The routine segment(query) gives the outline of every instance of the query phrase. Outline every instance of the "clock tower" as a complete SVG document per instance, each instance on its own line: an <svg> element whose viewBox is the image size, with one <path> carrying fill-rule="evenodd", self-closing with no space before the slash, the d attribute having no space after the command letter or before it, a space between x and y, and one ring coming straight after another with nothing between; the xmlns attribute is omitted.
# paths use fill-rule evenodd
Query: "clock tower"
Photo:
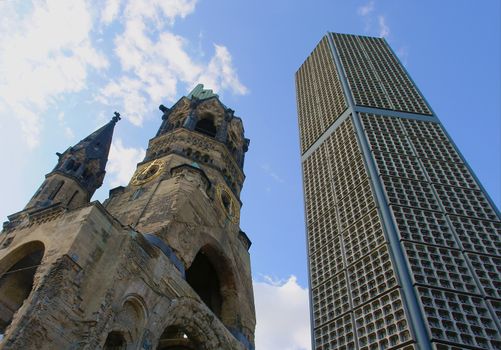
<svg viewBox="0 0 501 350"><path fill-rule="evenodd" d="M203 89L203 85L199 85L187 96L183 97L170 108L161 105L162 122L155 137L150 140L144 160L139 164L128 185L111 190L109 199L104 203L105 208L122 223L141 233L167 244L174 252L185 272L186 279L205 304L222 323L239 338L251 340L255 322L250 267L247 250L250 246L250 239L239 228L241 202L240 193L245 177L243 171L244 157L250 141L245 138L242 120L234 115L234 111L224 105L212 91Z"/></svg>
<svg viewBox="0 0 501 350"><path fill-rule="evenodd" d="M143 349L147 350L220 349L254 349L255 316L249 253L251 242L239 226L241 203L240 194L245 177L243 172L244 158L250 142L244 136L242 120L220 101L217 95L200 85L170 108L161 105L162 122L156 135L150 140L144 161L140 162L128 185L111 189L109 198L102 204L88 201L94 190L101 184L114 125L119 119L118 114L110 123L62 154L56 167L24 210L9 217L0 240L0 312L2 337L0 349ZM105 138L105 157L91 161L84 156L103 145Z"/></svg>

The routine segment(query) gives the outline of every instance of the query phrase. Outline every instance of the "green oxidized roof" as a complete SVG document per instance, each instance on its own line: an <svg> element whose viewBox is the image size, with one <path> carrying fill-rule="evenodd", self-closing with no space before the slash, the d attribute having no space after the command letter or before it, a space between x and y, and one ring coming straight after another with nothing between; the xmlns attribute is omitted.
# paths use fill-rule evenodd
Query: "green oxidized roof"
<svg viewBox="0 0 501 350"><path fill-rule="evenodd" d="M216 97L219 98L219 96L212 91L214 90L208 89L204 89L204 85L203 84L199 84L188 94L187 98L192 99L193 97L197 98L201 100L208 99L212 97Z"/></svg>

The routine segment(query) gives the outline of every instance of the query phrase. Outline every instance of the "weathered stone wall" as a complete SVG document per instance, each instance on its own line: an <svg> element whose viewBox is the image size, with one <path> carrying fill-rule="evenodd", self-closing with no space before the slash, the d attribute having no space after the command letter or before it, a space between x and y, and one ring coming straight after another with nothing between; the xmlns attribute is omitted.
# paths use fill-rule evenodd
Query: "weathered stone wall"
<svg viewBox="0 0 501 350"><path fill-rule="evenodd" d="M213 250L219 276L226 276L225 280L226 286L222 318L227 327L237 329L252 341L255 324L254 307L249 254L246 247L239 238L239 231L238 221L230 220L218 201L214 184L222 181L220 173L206 166L199 166L203 173L192 167L188 167L172 173L170 170L187 163L185 158L177 155L170 155L160 159L166 163L163 172L150 182L139 186L130 185L104 203L108 210L115 216L139 232L156 234L171 247L187 269L192 263L197 253L206 246ZM139 190L143 192L134 200L134 193ZM236 197L233 202L238 203Z"/></svg>
<svg viewBox="0 0 501 350"><path fill-rule="evenodd" d="M100 150L98 161L86 153L75 173L52 172L24 210L11 216L0 237L0 333L0 349L141 349L145 350L187 348L214 350L254 349L255 317L249 254L250 241L239 228L240 206L239 195L244 181L243 164L249 141L244 138L242 121L218 100L216 95L198 86L191 98L182 98L171 110L161 105L164 116L162 125L156 137L150 141L145 160L140 163L128 186L114 189L103 205L97 202L89 203L89 197L101 183L108 150ZM108 147L118 115L110 123L79 143L75 150L87 150L85 141L104 138ZM72 161L60 157L60 164ZM67 156L76 157L69 148Z"/></svg>
<svg viewBox="0 0 501 350"><path fill-rule="evenodd" d="M10 232L15 237L10 246L0 251L0 268L5 269L4 263L9 260L9 255L33 240L40 240L46 248L42 264L37 270L33 291L16 314L0 345L0 349L98 349L102 347L109 332L117 331L123 334L128 344L127 349L155 349L162 332L168 325L182 325L191 338L204 349L243 349L243 345L236 341L219 319L208 309L184 279L182 274L162 251L145 240L142 235L122 226L114 220L98 203L76 211L65 213L47 223Z"/></svg>
<svg viewBox="0 0 501 350"><path fill-rule="evenodd" d="M77 208L89 202L89 196L86 190L82 188L76 180L68 176L57 173L49 173L39 189L31 199L25 208L26 209L31 208L37 205L39 201L47 200L49 197L51 203L62 203L70 209Z"/></svg>

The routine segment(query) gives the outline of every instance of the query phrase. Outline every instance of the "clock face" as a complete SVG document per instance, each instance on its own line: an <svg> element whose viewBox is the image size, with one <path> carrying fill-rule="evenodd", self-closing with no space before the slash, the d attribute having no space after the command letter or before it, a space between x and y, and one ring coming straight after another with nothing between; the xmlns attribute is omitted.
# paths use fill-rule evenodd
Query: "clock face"
<svg viewBox="0 0 501 350"><path fill-rule="evenodd" d="M160 160L155 160L137 171L131 181L131 185L140 185L145 183L153 179L159 175L162 171L164 167L164 162Z"/></svg>
<svg viewBox="0 0 501 350"><path fill-rule="evenodd" d="M216 190L216 195L219 203L223 209L226 214L227 218L234 223L237 223L239 219L239 208L234 198L232 193L224 185L218 184Z"/></svg>

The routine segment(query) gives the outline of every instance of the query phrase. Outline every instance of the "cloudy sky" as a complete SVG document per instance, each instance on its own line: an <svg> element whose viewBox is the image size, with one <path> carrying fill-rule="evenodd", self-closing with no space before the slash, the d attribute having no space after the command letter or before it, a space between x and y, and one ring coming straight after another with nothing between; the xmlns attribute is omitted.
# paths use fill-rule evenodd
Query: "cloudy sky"
<svg viewBox="0 0 501 350"><path fill-rule="evenodd" d="M256 340L258 350L297 350L310 348L307 282L302 194L293 74L327 31L382 36L386 38L442 121L498 206L501 200L500 51L500 4L498 0L389 1L193 0L124 0L96 1L73 0L49 1L0 1L0 153L2 162L0 216L4 221L6 216L22 209L56 161L55 152L64 150L110 119L116 109L125 117L116 128L105 184L94 197L102 201L110 188L126 184L160 123L161 114L157 108L160 103L170 106L199 82L219 93L223 102L243 118L247 136L252 140L245 167L247 178L242 195L243 207L241 225L253 242L251 253L258 322Z"/></svg>

